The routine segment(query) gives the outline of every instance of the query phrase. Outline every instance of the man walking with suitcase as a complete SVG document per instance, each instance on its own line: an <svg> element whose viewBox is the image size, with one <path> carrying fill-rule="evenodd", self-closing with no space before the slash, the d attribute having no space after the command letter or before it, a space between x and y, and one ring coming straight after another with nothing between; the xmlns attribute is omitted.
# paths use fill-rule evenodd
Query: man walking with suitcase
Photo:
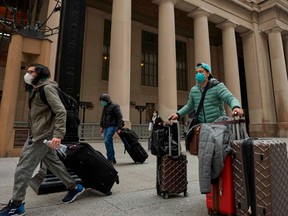
<svg viewBox="0 0 288 216"><path fill-rule="evenodd" d="M58 157L55 150L59 148L66 131L66 111L59 97L55 82L51 82L47 80L50 76L50 71L46 66L39 64L33 64L28 67L27 72L24 77L24 80L26 84L26 90L30 93L29 102L29 129L30 135L25 143L17 165L14 180L14 185L12 198L9 202L7 206L0 210L0 216L25 215L24 201L28 184L32 176L34 171L40 162L44 162L48 169L58 177L65 185L69 191L62 201L62 202L67 204L73 202L80 194L84 192L84 188L81 184L77 184L68 172L63 164ZM41 100L39 90L44 85L45 85L44 89L48 104L46 104ZM49 146L43 143L44 139L51 140Z"/></svg>
<svg viewBox="0 0 288 216"><path fill-rule="evenodd" d="M107 158L112 164L116 164L115 154L113 142L113 137L116 132L119 133L121 132L121 129L124 125L122 114L119 105L113 102L112 101L107 93L103 93L100 97L101 104L103 107L103 109L100 124L100 134L104 133L104 137L105 145L107 153Z"/></svg>

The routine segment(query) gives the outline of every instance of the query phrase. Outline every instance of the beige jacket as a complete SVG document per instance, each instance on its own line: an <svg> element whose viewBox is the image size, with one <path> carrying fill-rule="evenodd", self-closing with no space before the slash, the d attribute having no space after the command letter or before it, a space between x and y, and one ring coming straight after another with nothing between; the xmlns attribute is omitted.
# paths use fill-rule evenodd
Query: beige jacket
<svg viewBox="0 0 288 216"><path fill-rule="evenodd" d="M33 90L30 95L29 102L29 115L30 133L33 137L33 140L36 141L46 138L51 138L55 137L63 139L66 132L66 110L61 101L58 94L58 90L54 87L58 84L55 82L45 81L38 84ZM39 88L43 86L44 84L44 90L47 101L49 105L47 105L42 101L40 97Z"/></svg>

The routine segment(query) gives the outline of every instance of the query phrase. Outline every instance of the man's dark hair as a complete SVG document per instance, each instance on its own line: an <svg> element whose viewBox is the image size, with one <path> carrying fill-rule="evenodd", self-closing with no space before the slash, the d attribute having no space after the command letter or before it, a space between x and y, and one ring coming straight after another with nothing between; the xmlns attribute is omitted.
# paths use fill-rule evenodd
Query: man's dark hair
<svg viewBox="0 0 288 216"><path fill-rule="evenodd" d="M44 80L50 78L50 72L49 68L41 64L35 63L28 66L31 67L35 67L35 72L37 73L37 77L34 78L32 82L33 85L36 85L39 81L40 80Z"/></svg>

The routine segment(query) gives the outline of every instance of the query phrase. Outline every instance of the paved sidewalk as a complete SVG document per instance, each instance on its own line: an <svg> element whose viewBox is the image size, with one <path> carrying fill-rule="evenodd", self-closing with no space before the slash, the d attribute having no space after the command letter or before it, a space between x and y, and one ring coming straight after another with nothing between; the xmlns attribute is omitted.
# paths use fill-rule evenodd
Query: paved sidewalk
<svg viewBox="0 0 288 216"><path fill-rule="evenodd" d="M26 201L26 215L33 216L63 216L67 215L71 216L75 215L104 216L125 216L129 215L146 216L174 216L176 215L203 216L207 215L205 196L200 194L198 178L198 158L187 153L188 163L188 197L184 197L183 194L165 199L156 195L155 183L156 173L156 157L149 153L149 158L142 164L135 164L128 154L124 154L124 148L122 142L117 142L115 145L117 164L114 166L119 173L120 185L115 184L112 189L112 196L104 196L91 189L86 190L74 203L66 205L61 203L62 198L65 196L66 192L53 193L45 195L38 195L28 186ZM0 201L1 205L7 203L11 196L13 184L13 177L18 158L0 158ZM103 143L92 143L93 147L105 154L105 148ZM143 147L147 150L147 142L142 142ZM284 139L287 143L288 139Z"/></svg>

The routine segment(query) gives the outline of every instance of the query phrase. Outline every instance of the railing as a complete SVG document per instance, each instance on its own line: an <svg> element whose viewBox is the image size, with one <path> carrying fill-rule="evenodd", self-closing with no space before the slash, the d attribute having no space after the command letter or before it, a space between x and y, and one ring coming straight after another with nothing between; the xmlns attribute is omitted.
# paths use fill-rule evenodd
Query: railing
<svg viewBox="0 0 288 216"><path fill-rule="evenodd" d="M103 139L99 133L99 131L100 125L95 123L81 123L78 132L80 140L90 141L96 141L103 140ZM140 140L146 140L150 137L150 133L152 133L148 131L149 124L133 124L131 127L131 128L138 136ZM180 125L180 135L182 139L184 137L183 134L185 130L185 129L184 125Z"/></svg>
<svg viewBox="0 0 288 216"><path fill-rule="evenodd" d="M100 126L99 123L81 123L78 130L78 135L80 139L81 140L79 141L84 140L88 142L95 142L103 140L103 138L99 133ZM15 122L14 125L14 129L15 133L14 138L14 145L16 146L23 145L28 135L28 126L27 122ZM150 137L150 133L152 133L148 131L149 124L133 124L131 129L137 134L140 140L146 140ZM180 125L180 133L182 139L183 137L184 129L184 125Z"/></svg>

